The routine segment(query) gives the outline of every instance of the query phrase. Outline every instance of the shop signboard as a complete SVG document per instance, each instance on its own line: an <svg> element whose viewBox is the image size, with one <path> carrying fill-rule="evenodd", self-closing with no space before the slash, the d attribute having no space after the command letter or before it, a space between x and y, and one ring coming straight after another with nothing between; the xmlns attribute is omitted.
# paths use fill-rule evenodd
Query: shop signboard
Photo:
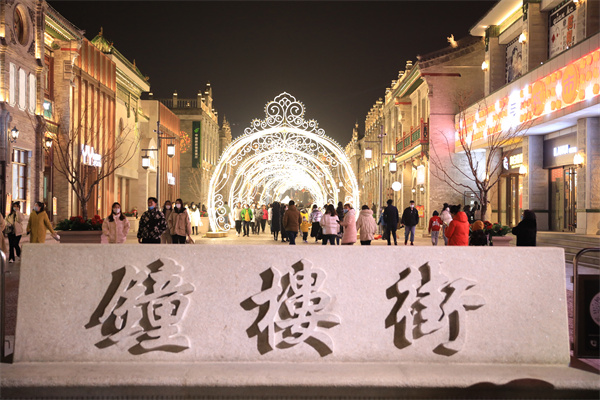
<svg viewBox="0 0 600 400"><path fill-rule="evenodd" d="M509 173L513 173L517 172L519 168L523 165L523 154L521 149L517 149L516 151L508 152L504 154L503 161L503 169Z"/></svg>
<svg viewBox="0 0 600 400"><path fill-rule="evenodd" d="M425 206L423 205L417 205L416 208L417 209L419 218L424 218L425 216Z"/></svg>
<svg viewBox="0 0 600 400"><path fill-rule="evenodd" d="M565 4L558 7L549 14L549 57L551 58L577 43L577 32L576 28L577 20L577 5L572 1L570 1Z"/></svg>
<svg viewBox="0 0 600 400"><path fill-rule="evenodd" d="M193 121L192 124L192 168L199 168L201 164L201 121Z"/></svg>
<svg viewBox="0 0 600 400"><path fill-rule="evenodd" d="M425 183L425 167L422 165L421 165L417 167L417 171L416 184L419 185L424 185Z"/></svg>
<svg viewBox="0 0 600 400"><path fill-rule="evenodd" d="M573 165L573 159L578 150L576 144L576 134L572 134L566 135L544 141L544 157L543 164L544 168L550 168L568 165Z"/></svg>
<svg viewBox="0 0 600 400"><path fill-rule="evenodd" d="M503 97L498 97L494 102L492 98L484 108L481 104L476 104L468 109L464 115L457 116L455 128L455 144L457 148L461 148L461 142L471 143L472 148L485 147L488 142L488 136L500 134L514 129L518 129L519 125L562 110L571 105L590 100L600 95L600 47L564 66L533 82L525 82L521 85L514 85L509 88L510 92Z"/></svg>

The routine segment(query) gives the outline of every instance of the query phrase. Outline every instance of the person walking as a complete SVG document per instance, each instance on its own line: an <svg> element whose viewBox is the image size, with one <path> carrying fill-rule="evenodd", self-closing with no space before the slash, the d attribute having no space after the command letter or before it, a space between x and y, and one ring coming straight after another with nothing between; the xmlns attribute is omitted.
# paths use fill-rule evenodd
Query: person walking
<svg viewBox="0 0 600 400"><path fill-rule="evenodd" d="M454 205L450 207L450 213L453 218L445 232L445 235L448 239L448 246L468 246L469 242L469 230L470 228L466 214L461 209L461 205Z"/></svg>
<svg viewBox="0 0 600 400"><path fill-rule="evenodd" d="M24 217L20 210L20 202L13 202L10 213L5 220L8 240L9 244L9 263L20 260L21 250L19 243L23 233L23 228L22 224ZM0 218L2 218L1 213Z"/></svg>
<svg viewBox="0 0 600 400"><path fill-rule="evenodd" d="M104 219L102 226L103 243L116 244L121 244L125 243L130 227L130 221L125 217L121 211L121 207L120 203L116 202L112 205L112 213Z"/></svg>
<svg viewBox="0 0 600 400"><path fill-rule="evenodd" d="M52 236L55 240L59 240L60 238L53 229L45 209L45 204L42 202L36 202L33 207L33 211L30 215L26 231L30 236L30 243L45 243L46 229L49 230ZM4 222L3 218L0 222L0 227Z"/></svg>
<svg viewBox="0 0 600 400"><path fill-rule="evenodd" d="M240 236L242 228L242 216L241 214L243 209L242 206L241 202L238 202L234 209L234 216L235 222L236 236Z"/></svg>
<svg viewBox="0 0 600 400"><path fill-rule="evenodd" d="M272 204L269 204L268 208L267 209L267 214L268 218L267 219L267 223L270 229L271 227L272 217L272 211L273 213ZM271 233L273 233L273 230L271 229Z"/></svg>
<svg viewBox="0 0 600 400"><path fill-rule="evenodd" d="M323 241L322 244L326 245L329 241L330 245L335 245L335 239L337 236L339 229L339 219L336 211L333 205L331 204L326 206L326 211L323 215L320 221L320 224L322 228Z"/></svg>
<svg viewBox="0 0 600 400"><path fill-rule="evenodd" d="M288 237L290 245L295 245L295 239L300 227L302 221L300 211L296 208L294 200L290 200L288 210L284 213L282 221L283 225Z"/></svg>
<svg viewBox="0 0 600 400"><path fill-rule="evenodd" d="M353 208L350 204L344 204L344 219L340 224L343 228L343 234L341 242L342 245L353 245L356 241L357 237L356 220L355 210Z"/></svg>
<svg viewBox="0 0 600 400"><path fill-rule="evenodd" d="M441 229L443 223L440 217L439 216L439 212L438 214L437 210L433 212L433 216L430 218L429 222L428 231L431 235L431 237L432 245L437 246L438 243L439 233Z"/></svg>
<svg viewBox="0 0 600 400"><path fill-rule="evenodd" d="M312 224L310 236L315 239L315 243L318 242L320 236L322 235L320 222L323 215L316 204L314 204L311 212L309 216L309 222Z"/></svg>
<svg viewBox="0 0 600 400"><path fill-rule="evenodd" d="M161 236L167 228L166 220L163 213L157 207L158 200L154 197L148 197L148 210L144 212L140 218L139 226L137 236L139 243L150 244L159 244L161 241Z"/></svg>
<svg viewBox="0 0 600 400"><path fill-rule="evenodd" d="M517 238L516 246L536 246L537 225L536 218L534 211L528 209L523 211L523 220L519 222L517 226L512 229L512 234L516 236Z"/></svg>
<svg viewBox="0 0 600 400"><path fill-rule="evenodd" d="M167 222L168 229L172 237L172 242L175 244L186 244L186 238L189 238L190 242L194 242L191 237L192 230L191 223L187 210L183 207L183 203L181 199L177 199L173 211L169 215Z"/></svg>
<svg viewBox="0 0 600 400"><path fill-rule="evenodd" d="M303 237L303 242L305 243L309 243L307 242L309 230L311 226L311 224L308 219L308 215L301 213L302 223L301 221L300 227Z"/></svg>
<svg viewBox="0 0 600 400"><path fill-rule="evenodd" d="M340 201L337 206L336 211L338 218L339 221L342 222L344 217L344 210L343 203ZM343 228L340 223L338 234L335 239L336 241L336 245L340 245L340 241L343 236Z"/></svg>
<svg viewBox="0 0 600 400"><path fill-rule="evenodd" d="M393 200L388 198L387 202L387 206L383 213L383 219L385 223L385 236L387 239L388 246L391 245L391 235L394 239L394 245L397 245L397 241L396 232L399 220L399 213L397 208L393 204Z"/></svg>
<svg viewBox="0 0 600 400"><path fill-rule="evenodd" d="M470 206L469 205L465 205L463 209L463 211L467 216L469 224L472 225L475 221L474 215L474 211L472 211Z"/></svg>
<svg viewBox="0 0 600 400"><path fill-rule="evenodd" d="M253 212L253 216L254 216L253 220L254 222L253 229L253 233L257 235L260 234L261 223L263 215L263 210L257 205L255 205Z"/></svg>
<svg viewBox="0 0 600 400"><path fill-rule="evenodd" d="M419 218L418 211L415 207L415 203L412 199L409 206L404 211L401 220L401 224L403 224L405 228L405 245L407 245L410 235L410 246L414 245L414 238L417 224L418 226Z"/></svg>
<svg viewBox="0 0 600 400"><path fill-rule="evenodd" d="M289 241L289 239L287 237L287 233L285 227L285 225L283 223L283 216L286 211L287 211L288 207L288 206L283 203L281 203L280 215L281 217L281 241L284 242Z"/></svg>
<svg viewBox="0 0 600 400"><path fill-rule="evenodd" d="M225 214L223 215L224 221L224 226L230 224L230 219L231 209L229 206L227 201L224 201L223 210L224 208Z"/></svg>
<svg viewBox="0 0 600 400"><path fill-rule="evenodd" d="M281 206L279 202L274 202L271 206L271 211L270 215L271 219L271 231L273 235L275 241L278 241L278 236L281 229Z"/></svg>
<svg viewBox="0 0 600 400"><path fill-rule="evenodd" d="M170 200L166 200L163 206L163 207L162 211L165 217L165 221L169 221L169 217L173 210L172 208L172 204ZM161 244L169 244L173 243L170 231L169 229L166 229L161 236Z"/></svg>
<svg viewBox="0 0 600 400"><path fill-rule="evenodd" d="M260 221L261 229L262 229L262 233L265 233L265 229L267 222L269 218L269 213L266 205L263 204L262 207L262 217Z"/></svg>
<svg viewBox="0 0 600 400"><path fill-rule="evenodd" d="M250 208L249 204L245 204L244 208L241 213L241 215L243 223L243 237L249 237L249 234L250 226L253 216L252 211Z"/></svg>
<svg viewBox="0 0 600 400"><path fill-rule="evenodd" d="M377 230L377 225L373 216L373 211L369 209L368 205L363 205L356 220L356 230L360 232L360 237L359 237L361 245L371 245L371 241L374 240L374 236Z"/></svg>
<svg viewBox="0 0 600 400"><path fill-rule="evenodd" d="M448 243L448 238L445 233L449 225L452 220L452 217L450 213L450 209L448 204L444 203L442 208L442 212L440 216L440 217L442 221L442 234L444 241L444 243L447 247Z"/></svg>
<svg viewBox="0 0 600 400"><path fill-rule="evenodd" d="M192 234L197 235L199 235L199 226L201 226L202 225L201 220L200 210L194 202L190 203L189 213L192 230Z"/></svg>

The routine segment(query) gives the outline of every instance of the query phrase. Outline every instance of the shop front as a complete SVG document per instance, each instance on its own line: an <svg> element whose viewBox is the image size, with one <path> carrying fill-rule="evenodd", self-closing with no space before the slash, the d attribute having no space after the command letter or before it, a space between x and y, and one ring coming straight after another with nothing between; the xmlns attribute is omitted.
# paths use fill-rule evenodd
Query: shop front
<svg viewBox="0 0 600 400"><path fill-rule="evenodd" d="M551 231L575 231L577 227L577 166L573 164L574 156L578 152L577 145L577 133L569 134L549 139L544 141L544 169L549 170L549 226Z"/></svg>
<svg viewBox="0 0 600 400"><path fill-rule="evenodd" d="M499 223L513 227L520 223L523 207L523 153L521 148L512 151L506 152L503 156L502 174L500 178L498 194L499 216Z"/></svg>

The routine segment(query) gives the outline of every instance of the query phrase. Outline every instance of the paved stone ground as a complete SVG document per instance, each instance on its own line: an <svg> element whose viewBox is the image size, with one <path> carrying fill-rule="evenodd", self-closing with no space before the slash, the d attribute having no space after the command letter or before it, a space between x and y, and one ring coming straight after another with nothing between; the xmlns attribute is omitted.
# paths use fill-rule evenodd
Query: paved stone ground
<svg viewBox="0 0 600 400"><path fill-rule="evenodd" d="M6 291L7 311L5 331L9 341L5 346L11 354L14 341L17 307L20 262L7 264L6 275ZM234 230L225 238L207 238L199 236L193 236L196 245L230 245L241 244L287 246L289 243L281 243L281 236L276 243L271 234L267 232L256 235L251 234L250 237L237 237ZM572 264L565 264L565 277L567 285L567 295L570 335L572 339L572 303L573 299L571 278L572 274ZM571 366L600 374L600 359L577 359L572 356ZM414 242L416 246L432 246L430 238L418 231ZM313 238L308 237L308 243L303 243L301 238L297 238L297 246L312 246L323 245L315 242ZM580 274L598 274L598 270L581 268ZM136 235L132 233L127 237L127 243L132 244L137 243ZM386 246L388 241L374 240L371 245L380 246ZM398 244L403 247L403 230L398 230ZM48 237L45 245L56 245L59 243ZM439 245L443 246L441 239Z"/></svg>

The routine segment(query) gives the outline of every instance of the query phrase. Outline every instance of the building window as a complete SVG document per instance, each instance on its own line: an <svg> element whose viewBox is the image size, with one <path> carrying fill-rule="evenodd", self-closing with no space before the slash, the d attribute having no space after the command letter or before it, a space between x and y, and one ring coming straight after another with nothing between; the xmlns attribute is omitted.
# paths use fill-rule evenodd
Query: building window
<svg viewBox="0 0 600 400"><path fill-rule="evenodd" d="M29 110L31 113L35 113L37 98L37 82L36 78L34 74L30 74L29 77Z"/></svg>
<svg viewBox="0 0 600 400"><path fill-rule="evenodd" d="M21 209L24 210L25 203L27 199L27 167L29 155L29 152L25 150L14 149L12 163L12 191L13 201L17 201L21 203Z"/></svg>
<svg viewBox="0 0 600 400"><path fill-rule="evenodd" d="M15 64L11 63L10 62L9 73L9 104L13 107L16 103L16 97L17 77L16 68Z"/></svg>
<svg viewBox="0 0 600 400"><path fill-rule="evenodd" d="M22 7L15 7L13 18L13 26L15 38L18 43L24 46L27 44L28 40L29 32L28 33L29 28L27 22L27 18L25 13Z"/></svg>
<svg viewBox="0 0 600 400"><path fill-rule="evenodd" d="M26 92L27 80L27 76L26 72L22 69L19 69L19 82L18 105L20 109L25 110L27 105L26 102Z"/></svg>

